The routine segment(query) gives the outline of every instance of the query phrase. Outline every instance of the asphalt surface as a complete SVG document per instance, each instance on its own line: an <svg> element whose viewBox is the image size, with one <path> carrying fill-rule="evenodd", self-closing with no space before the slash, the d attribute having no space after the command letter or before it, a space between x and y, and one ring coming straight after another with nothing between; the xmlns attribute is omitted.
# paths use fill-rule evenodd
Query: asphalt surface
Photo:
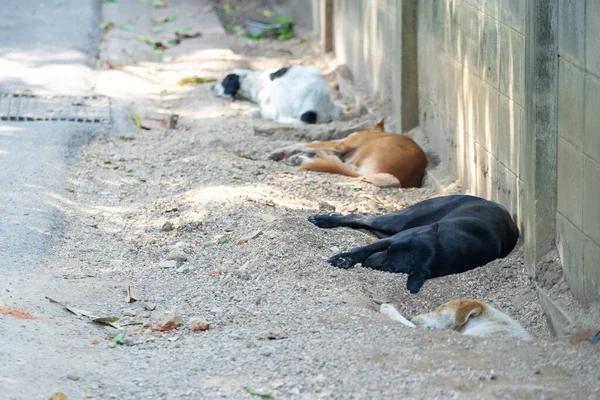
<svg viewBox="0 0 600 400"><path fill-rule="evenodd" d="M47 247L60 232L60 206L65 188L63 183L67 172L67 165L76 153L79 145L95 135L105 132L109 125L55 121L38 122L0 121L0 215L2 219L0 226L0 274L30 268L40 263ZM92 94L94 78L92 66L97 49L100 2L96 0L66 0L60 1L4 0L0 17L0 93L24 93L43 96L82 96ZM0 98L0 104L7 99Z"/></svg>

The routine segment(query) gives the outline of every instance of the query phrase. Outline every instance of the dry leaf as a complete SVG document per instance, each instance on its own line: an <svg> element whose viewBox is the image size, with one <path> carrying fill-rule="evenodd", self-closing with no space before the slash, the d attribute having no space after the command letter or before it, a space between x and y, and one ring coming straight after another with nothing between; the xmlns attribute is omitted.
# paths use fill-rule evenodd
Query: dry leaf
<svg viewBox="0 0 600 400"><path fill-rule="evenodd" d="M217 79L205 77L191 76L190 77L186 77L178 81L177 84L178 85L199 84L214 82L217 81L215 80Z"/></svg>
<svg viewBox="0 0 600 400"><path fill-rule="evenodd" d="M134 289L129 283L125 282L126 294L126 301L127 303L131 303L137 301L137 297Z"/></svg>

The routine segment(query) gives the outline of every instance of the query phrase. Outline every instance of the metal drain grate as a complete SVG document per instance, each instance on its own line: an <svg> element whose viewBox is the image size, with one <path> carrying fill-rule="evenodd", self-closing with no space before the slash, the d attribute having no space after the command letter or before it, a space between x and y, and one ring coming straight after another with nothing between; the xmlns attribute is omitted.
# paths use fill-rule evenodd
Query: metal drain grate
<svg viewBox="0 0 600 400"><path fill-rule="evenodd" d="M37 96L30 94L8 93L0 93L0 120L7 121L68 121L86 123L98 123L107 124L111 122L110 98L102 96L81 96L77 97L69 96Z"/></svg>

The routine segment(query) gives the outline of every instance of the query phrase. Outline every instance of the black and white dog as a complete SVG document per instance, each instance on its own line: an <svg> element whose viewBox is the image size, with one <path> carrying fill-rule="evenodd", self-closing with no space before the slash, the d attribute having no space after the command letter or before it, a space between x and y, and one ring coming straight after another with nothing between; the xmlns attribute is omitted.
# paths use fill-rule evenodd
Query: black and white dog
<svg viewBox="0 0 600 400"><path fill-rule="evenodd" d="M339 118L342 109L341 105L333 100L328 86L317 68L304 66L293 66L286 68L254 71L250 70L236 70L229 74L222 82L214 84L212 88L213 92L216 96L234 99L241 98L257 103L260 108L254 112L254 116L285 123L325 123Z"/></svg>
<svg viewBox="0 0 600 400"><path fill-rule="evenodd" d="M391 272L408 274L407 289L412 293L417 293L427 279L464 272L486 264L498 258L504 258L512 251L519 237L519 232L507 210L499 204L477 197L465 195L454 195L425 200L396 213L380 216L365 214L355 214L343 216L339 214L316 215L309 217L309 221L321 228L348 227L356 229L366 229L381 239L370 245L355 248L348 252L335 255L327 261L335 267L347 269L360 262L364 267Z"/></svg>

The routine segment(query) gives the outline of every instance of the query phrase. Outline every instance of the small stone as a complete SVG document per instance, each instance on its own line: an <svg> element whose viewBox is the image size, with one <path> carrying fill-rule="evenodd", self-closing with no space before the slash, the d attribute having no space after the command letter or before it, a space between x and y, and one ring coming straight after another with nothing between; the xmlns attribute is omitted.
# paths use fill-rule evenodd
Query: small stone
<svg viewBox="0 0 600 400"><path fill-rule="evenodd" d="M185 265L182 266L178 268L177 268L176 272L181 273L185 273L189 272L189 267Z"/></svg>
<svg viewBox="0 0 600 400"><path fill-rule="evenodd" d="M161 226L160 230L164 232L169 232L173 230L174 229L174 225L171 222L167 221Z"/></svg>
<svg viewBox="0 0 600 400"><path fill-rule="evenodd" d="M256 214L261 220L268 223L272 223L276 221L277 217L269 214L258 213L260 214Z"/></svg>
<svg viewBox="0 0 600 400"><path fill-rule="evenodd" d="M133 317L136 316L136 312L135 311L130 309L126 309L125 311L124 309L122 314L125 316Z"/></svg>
<svg viewBox="0 0 600 400"><path fill-rule="evenodd" d="M157 330L163 332L164 332L176 329L183 325L180 320L181 319L176 316L174 316L165 321L162 321L157 324Z"/></svg>
<svg viewBox="0 0 600 400"><path fill-rule="evenodd" d="M167 260L174 261L177 263L182 263L187 261L188 257L186 253L179 249L173 249L167 256Z"/></svg>
<svg viewBox="0 0 600 400"><path fill-rule="evenodd" d="M206 322L199 319L191 319L188 324L188 327L190 331L195 332L205 331L209 329L210 328L210 324Z"/></svg>
<svg viewBox="0 0 600 400"><path fill-rule="evenodd" d="M217 307L212 309L211 308L210 312L216 314L220 313L223 311L219 308Z"/></svg>
<svg viewBox="0 0 600 400"><path fill-rule="evenodd" d="M330 211L335 211L335 206L327 202L323 201L321 202L319 202L319 210L322 211L327 211L332 212Z"/></svg>
<svg viewBox="0 0 600 400"><path fill-rule="evenodd" d="M67 374L67 379L74 381L78 381L80 378L80 377L72 373L68 373L70 374Z"/></svg>
<svg viewBox="0 0 600 400"><path fill-rule="evenodd" d="M247 281L252 279L252 277L250 273L243 271L241 273L240 271L237 275L240 279L245 280Z"/></svg>
<svg viewBox="0 0 600 400"><path fill-rule="evenodd" d="M148 311L152 311L156 309L156 304L154 303L149 302L144 304L144 309Z"/></svg>
<svg viewBox="0 0 600 400"><path fill-rule="evenodd" d="M145 312L140 313L139 317L142 318L149 318L151 317L151 313L149 311L145 311Z"/></svg>
<svg viewBox="0 0 600 400"><path fill-rule="evenodd" d="M346 206L347 213L348 212L352 213L357 211L357 207L354 205L350 205Z"/></svg>
<svg viewBox="0 0 600 400"><path fill-rule="evenodd" d="M330 250L335 253L338 253L340 251L339 247L335 246L331 246L333 247L330 247Z"/></svg>
<svg viewBox="0 0 600 400"><path fill-rule="evenodd" d="M260 340L280 340L288 338L285 334L279 331L272 330L268 330L263 332L259 334L257 338Z"/></svg>
<svg viewBox="0 0 600 400"><path fill-rule="evenodd" d="M164 261L159 264L159 267L162 268L166 269L171 268L176 268L177 266L177 261L173 260L168 260L170 261Z"/></svg>

